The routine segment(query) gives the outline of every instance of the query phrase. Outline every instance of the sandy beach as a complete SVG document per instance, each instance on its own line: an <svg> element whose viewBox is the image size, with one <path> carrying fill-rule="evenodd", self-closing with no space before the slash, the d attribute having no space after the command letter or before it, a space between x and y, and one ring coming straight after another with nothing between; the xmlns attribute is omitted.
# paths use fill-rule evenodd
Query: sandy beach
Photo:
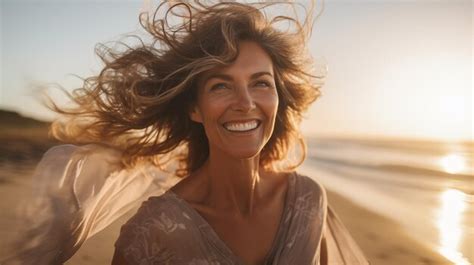
<svg viewBox="0 0 474 265"><path fill-rule="evenodd" d="M328 190L328 196L329 202L335 209L337 213L372 264L395 265L409 264L414 265L443 264L453 264L437 253L413 239L395 222L378 214L360 207L343 197Z"/></svg>

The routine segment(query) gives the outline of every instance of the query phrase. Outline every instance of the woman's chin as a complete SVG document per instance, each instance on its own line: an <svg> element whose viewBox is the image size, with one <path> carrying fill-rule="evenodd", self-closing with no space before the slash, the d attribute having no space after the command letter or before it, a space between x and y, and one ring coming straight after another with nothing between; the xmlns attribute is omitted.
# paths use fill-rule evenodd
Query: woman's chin
<svg viewBox="0 0 474 265"><path fill-rule="evenodd" d="M230 157L237 159L250 159L256 157L260 154L261 149L257 149L254 145L253 147L247 148L240 147L234 148L232 149L234 150L230 150L227 152Z"/></svg>

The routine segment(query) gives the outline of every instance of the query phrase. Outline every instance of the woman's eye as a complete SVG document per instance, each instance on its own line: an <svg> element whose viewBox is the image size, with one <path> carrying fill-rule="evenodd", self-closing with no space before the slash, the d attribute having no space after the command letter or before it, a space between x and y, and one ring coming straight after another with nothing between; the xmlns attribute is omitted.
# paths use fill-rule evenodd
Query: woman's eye
<svg viewBox="0 0 474 265"><path fill-rule="evenodd" d="M222 83L217 83L219 84L216 84L211 87L211 91L216 90L224 89L228 87L226 84Z"/></svg>
<svg viewBox="0 0 474 265"><path fill-rule="evenodd" d="M255 84L256 86L261 87L271 87L271 84L267 81L257 81Z"/></svg>

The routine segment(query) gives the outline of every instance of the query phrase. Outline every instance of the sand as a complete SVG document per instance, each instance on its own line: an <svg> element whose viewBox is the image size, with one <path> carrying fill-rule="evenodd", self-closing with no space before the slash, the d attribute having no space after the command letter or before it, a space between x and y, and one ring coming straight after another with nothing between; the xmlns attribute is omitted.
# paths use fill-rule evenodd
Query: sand
<svg viewBox="0 0 474 265"><path fill-rule="evenodd" d="M342 196L328 190L328 196L329 202L334 208L338 215L366 255L372 264L401 265L453 264L440 255L421 243L411 238L402 228L399 224L378 214L356 205Z"/></svg>

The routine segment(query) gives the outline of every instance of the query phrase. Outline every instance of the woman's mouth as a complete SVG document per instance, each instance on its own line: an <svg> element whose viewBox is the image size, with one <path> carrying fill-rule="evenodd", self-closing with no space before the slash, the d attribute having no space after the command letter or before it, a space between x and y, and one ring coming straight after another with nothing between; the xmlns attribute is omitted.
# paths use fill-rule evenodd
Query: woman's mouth
<svg viewBox="0 0 474 265"><path fill-rule="evenodd" d="M227 122L223 124L223 127L227 130L231 132L245 132L250 131L255 129L260 126L260 121L258 120L249 120L251 121L239 122Z"/></svg>

